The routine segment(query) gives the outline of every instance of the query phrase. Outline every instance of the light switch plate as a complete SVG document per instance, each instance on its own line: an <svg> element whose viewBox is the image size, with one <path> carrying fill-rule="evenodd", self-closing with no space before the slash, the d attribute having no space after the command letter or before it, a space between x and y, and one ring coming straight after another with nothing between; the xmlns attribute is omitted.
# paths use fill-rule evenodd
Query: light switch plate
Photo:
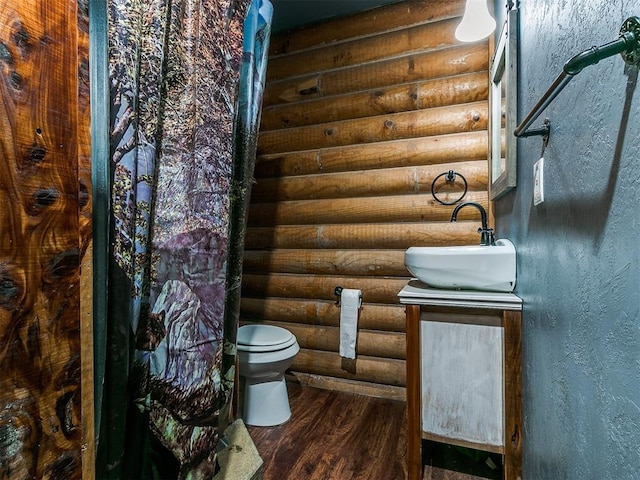
<svg viewBox="0 0 640 480"><path fill-rule="evenodd" d="M534 205L538 205L544 202L544 175L543 171L544 163L544 159L542 156L534 165L533 171L534 185L534 193L533 195Z"/></svg>

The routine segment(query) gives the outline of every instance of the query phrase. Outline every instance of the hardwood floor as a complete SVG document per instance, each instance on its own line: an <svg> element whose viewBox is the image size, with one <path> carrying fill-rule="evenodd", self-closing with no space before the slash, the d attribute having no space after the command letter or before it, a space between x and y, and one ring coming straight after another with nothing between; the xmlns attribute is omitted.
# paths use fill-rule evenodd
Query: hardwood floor
<svg viewBox="0 0 640 480"><path fill-rule="evenodd" d="M406 478L405 459L406 450L405 429L405 402L375 398L353 394L336 392L289 384L288 389L293 418L284 425L273 427L248 427L250 435L264 461L264 480L401 480Z"/></svg>
<svg viewBox="0 0 640 480"><path fill-rule="evenodd" d="M287 384L293 419L285 424L275 427L246 427L264 463L264 480L403 480L407 478L406 465L406 429L405 402L337 392L292 384ZM423 480L482 480L486 477L444 469L427 464L433 460L426 459L423 475ZM458 464L463 470L473 470L472 462L463 461ZM446 452L438 451L437 456L444 458L450 455Z"/></svg>

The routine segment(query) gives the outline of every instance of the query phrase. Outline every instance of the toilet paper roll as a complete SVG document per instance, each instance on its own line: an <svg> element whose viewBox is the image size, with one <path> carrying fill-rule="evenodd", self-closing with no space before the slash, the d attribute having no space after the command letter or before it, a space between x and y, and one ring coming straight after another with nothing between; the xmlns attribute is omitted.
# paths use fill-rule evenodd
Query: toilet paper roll
<svg viewBox="0 0 640 480"><path fill-rule="evenodd" d="M362 295L361 290L355 289L345 289L342 290L341 297L340 328L340 356L346 358L355 359L356 355L356 344L358 319L361 302Z"/></svg>

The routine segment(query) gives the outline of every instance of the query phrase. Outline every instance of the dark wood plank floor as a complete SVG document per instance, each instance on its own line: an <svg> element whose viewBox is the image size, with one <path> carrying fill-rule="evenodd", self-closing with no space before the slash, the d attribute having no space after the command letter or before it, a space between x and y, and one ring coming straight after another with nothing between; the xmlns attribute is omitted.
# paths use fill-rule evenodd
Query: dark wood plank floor
<svg viewBox="0 0 640 480"><path fill-rule="evenodd" d="M406 450L405 427L405 402L381 399L352 394L335 392L289 384L288 389L293 418L284 425L269 428L259 427L249 427L249 432L265 464L264 480L401 480L406 478L405 459Z"/></svg>
<svg viewBox="0 0 640 480"><path fill-rule="evenodd" d="M275 427L247 427L260 455L264 461L264 480L406 480L406 429L405 402L330 391L288 383L288 390L293 419L283 425ZM427 465L424 468L424 480L484 480L480 477L442 469Z"/></svg>

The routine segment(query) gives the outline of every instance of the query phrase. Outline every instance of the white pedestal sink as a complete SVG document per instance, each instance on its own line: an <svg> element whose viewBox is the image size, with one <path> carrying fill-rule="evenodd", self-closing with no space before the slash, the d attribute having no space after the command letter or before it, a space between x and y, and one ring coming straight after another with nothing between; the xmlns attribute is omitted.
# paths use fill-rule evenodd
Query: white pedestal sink
<svg viewBox="0 0 640 480"><path fill-rule="evenodd" d="M430 287L454 290L473 290L503 292L512 292L516 282L516 252L513 243L506 239L499 239L494 246L474 245L470 246L428 247L411 247L405 253L405 265L411 274Z"/></svg>

